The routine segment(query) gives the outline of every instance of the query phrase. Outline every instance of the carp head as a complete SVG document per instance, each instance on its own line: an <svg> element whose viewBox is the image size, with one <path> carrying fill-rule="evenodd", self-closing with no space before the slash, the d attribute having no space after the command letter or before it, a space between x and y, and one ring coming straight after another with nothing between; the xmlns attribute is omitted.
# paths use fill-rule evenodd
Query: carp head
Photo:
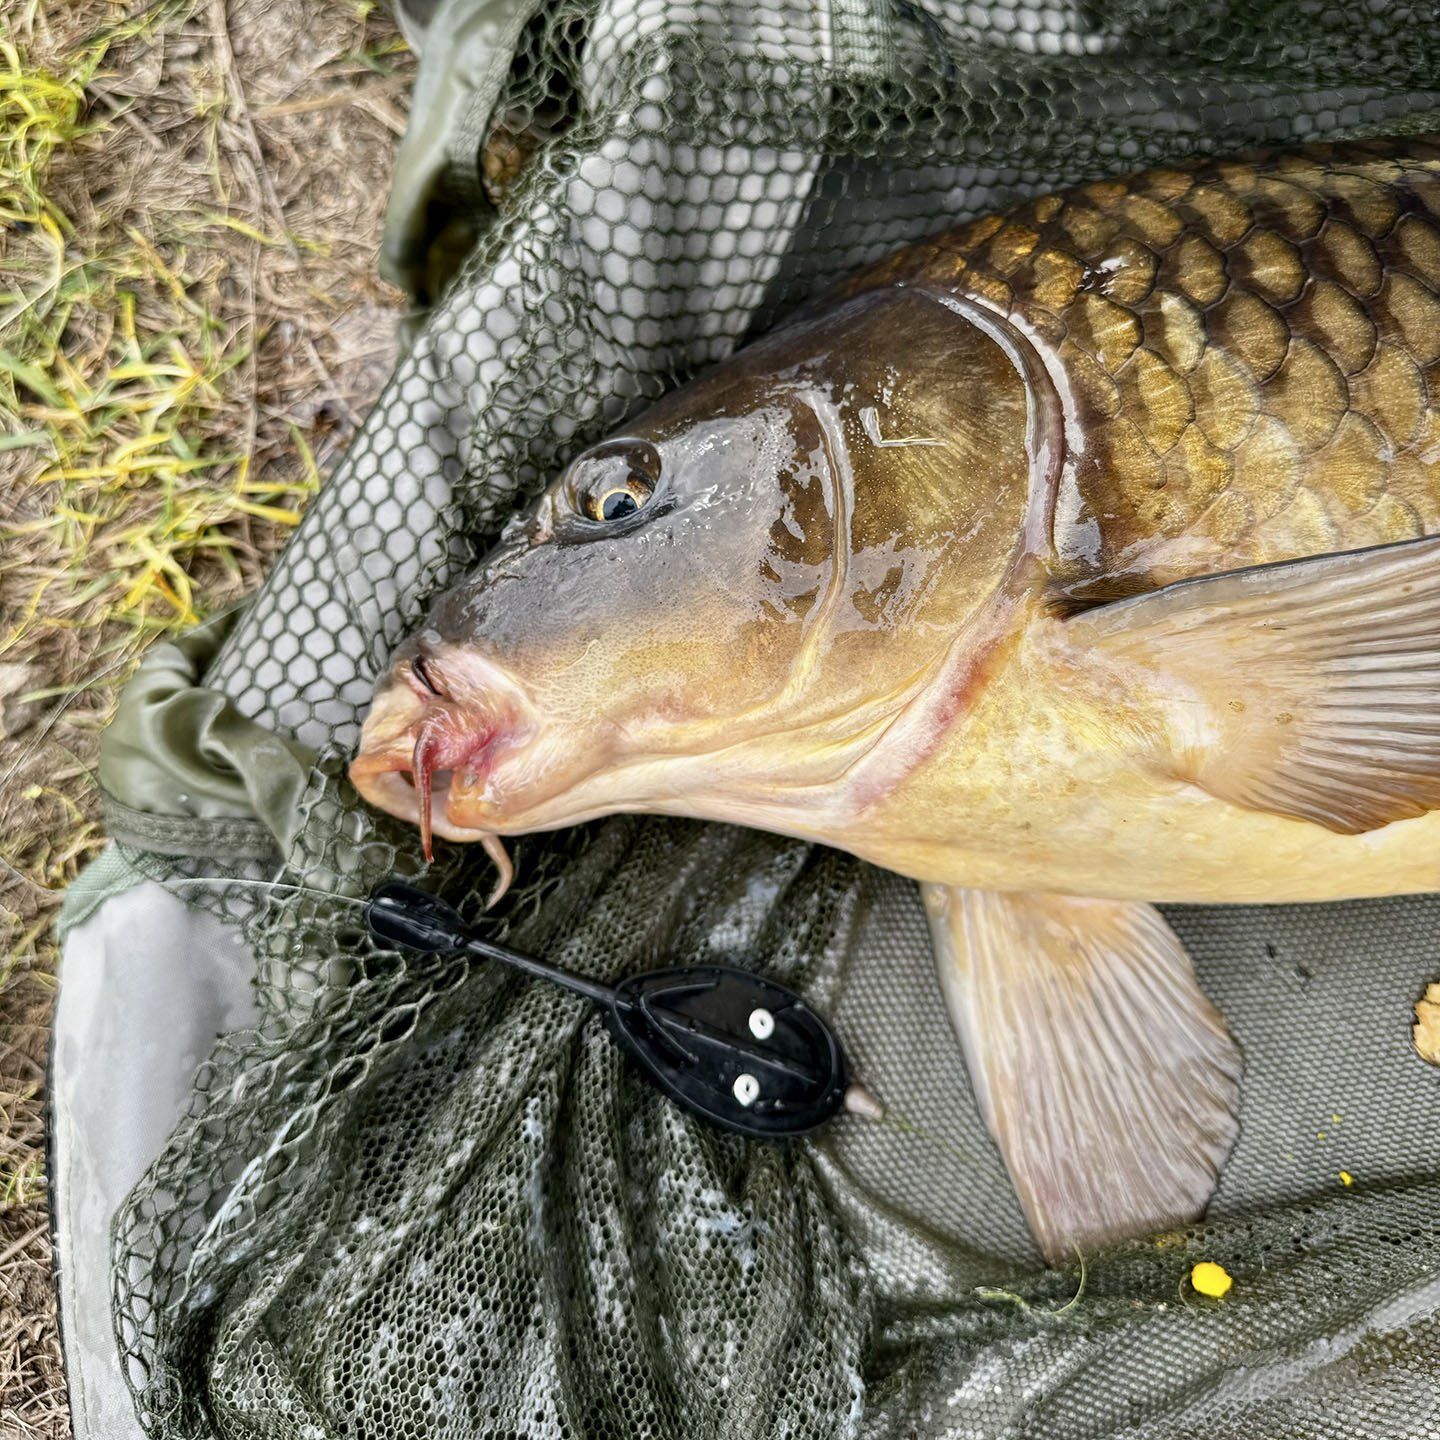
<svg viewBox="0 0 1440 1440"><path fill-rule="evenodd" d="M400 647L378 686L349 775L367 800L432 834L482 843L501 858L496 836L553 828L620 811L650 811L729 820L843 845L857 812L851 777L1001 581L1025 519L1027 385L995 340L933 298L895 289L860 296L758 342L577 457L471 575L437 601L421 630Z"/></svg>

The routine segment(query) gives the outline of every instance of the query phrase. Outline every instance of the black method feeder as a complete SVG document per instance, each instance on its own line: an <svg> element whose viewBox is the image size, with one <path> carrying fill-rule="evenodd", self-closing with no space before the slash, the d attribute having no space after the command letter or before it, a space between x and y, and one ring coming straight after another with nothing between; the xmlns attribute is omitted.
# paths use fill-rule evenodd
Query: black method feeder
<svg viewBox="0 0 1440 1440"><path fill-rule="evenodd" d="M532 978L548 981L599 1006L612 1033L651 1082L679 1106L748 1137L776 1139L810 1133L844 1109L867 1118L881 1119L884 1110L868 1091L850 1080L844 1051L830 1026L798 994L756 974L728 966L698 965L643 972L609 986L479 937L448 902L405 883L391 880L376 888L364 908L369 931L384 945L428 953L462 952L498 962Z"/></svg>

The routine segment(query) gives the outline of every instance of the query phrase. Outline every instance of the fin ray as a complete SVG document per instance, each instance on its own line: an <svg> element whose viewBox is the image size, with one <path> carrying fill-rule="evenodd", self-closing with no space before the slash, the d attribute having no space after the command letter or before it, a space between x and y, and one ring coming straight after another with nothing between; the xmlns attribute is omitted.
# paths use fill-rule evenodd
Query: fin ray
<svg viewBox="0 0 1440 1440"><path fill-rule="evenodd" d="M1171 759L1177 775L1232 803L1306 820L1341 833L1357 833L1440 808L1440 537L1194 579L1084 613L1064 622L1071 638L1096 645L1102 652L1179 680L1199 704L1199 717L1189 727L1204 738L1177 745Z"/></svg>
<svg viewBox="0 0 1440 1440"><path fill-rule="evenodd" d="M1204 1207L1235 1135L1240 1057L1219 1014L1199 990L1182 945L1156 910L1146 904L1034 894L1008 894L923 885L945 998L964 1048L982 1113L1003 1155L1034 1235L1051 1264L1126 1238L1192 1221Z"/></svg>

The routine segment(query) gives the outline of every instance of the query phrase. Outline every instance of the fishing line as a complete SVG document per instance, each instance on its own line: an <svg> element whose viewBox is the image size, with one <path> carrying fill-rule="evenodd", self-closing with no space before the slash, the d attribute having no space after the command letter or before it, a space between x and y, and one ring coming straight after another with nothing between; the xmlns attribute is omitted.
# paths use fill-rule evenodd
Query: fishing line
<svg viewBox="0 0 1440 1440"><path fill-rule="evenodd" d="M202 876L198 877L169 877L157 882L167 889L171 886L204 884L249 886L255 888L270 890L280 890L309 895L363 909L369 904L368 900L320 889L316 887L292 882L270 881L238 877Z"/></svg>
<svg viewBox="0 0 1440 1440"><path fill-rule="evenodd" d="M295 882L228 876L186 876L157 881L162 887L210 885L307 895L361 910L370 936L385 947L427 954L462 954L499 963L534 980L545 981L596 1005L613 1037L651 1083L679 1107L751 1138L781 1139L810 1133L843 1111L875 1122L887 1118L884 1108L866 1088L851 1077L844 1050L831 1027L802 997L755 971L706 963L638 972L609 985L483 938L443 898L399 880L384 881L363 899Z"/></svg>
<svg viewBox="0 0 1440 1440"><path fill-rule="evenodd" d="M269 890L282 890L309 895L363 909L369 901L293 882L271 881L241 877L211 876L187 877L166 877L162 879L144 878L165 888L187 885L237 885ZM66 893L64 887L49 887L41 885L19 871L1 856L0 863L19 878L44 894L57 896Z"/></svg>

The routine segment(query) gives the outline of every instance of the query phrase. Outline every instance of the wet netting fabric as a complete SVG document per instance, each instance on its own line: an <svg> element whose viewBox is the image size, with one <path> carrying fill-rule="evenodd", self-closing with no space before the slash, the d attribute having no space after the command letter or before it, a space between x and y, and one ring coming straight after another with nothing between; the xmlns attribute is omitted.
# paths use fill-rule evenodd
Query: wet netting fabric
<svg viewBox="0 0 1440 1440"><path fill-rule="evenodd" d="M1430 6L1158 0L845 0L789 5L738 0L573 0L540 6L448 2L409 15L426 54L415 119L437 156L390 260L432 307L375 411L204 678L243 714L319 757L277 852L233 869L305 891L206 883L184 891L230 920L256 957L259 1028L221 1039L178 1130L114 1221L116 1332L141 1423L152 1437L334 1437L715 1437L1133 1437L1137 1440L1420 1440L1440 1433L1440 1079L1409 1047L1410 1006L1440 970L1440 897L1293 908L1168 910L1246 1055L1241 1137L1204 1225L1044 1270L979 1115L942 1005L915 887L830 850L720 826L629 817L518 843L519 883L487 923L515 945L597 977L705 960L762 966L833 1018L861 1075L891 1108L886 1124L843 1119L806 1143L752 1144L681 1113L641 1080L583 1001L463 959L386 953L364 938L353 901L387 874L415 875L475 916L493 879L483 855L445 844L426 874L415 833L364 808L342 776L375 674L429 604L572 453L862 262L1015 198L1193 153L1439 127L1440 35ZM202 859L130 857L168 878L223 873L222 849ZM1197 1260L1223 1263L1235 1288L1216 1302L1187 1283Z"/></svg>

